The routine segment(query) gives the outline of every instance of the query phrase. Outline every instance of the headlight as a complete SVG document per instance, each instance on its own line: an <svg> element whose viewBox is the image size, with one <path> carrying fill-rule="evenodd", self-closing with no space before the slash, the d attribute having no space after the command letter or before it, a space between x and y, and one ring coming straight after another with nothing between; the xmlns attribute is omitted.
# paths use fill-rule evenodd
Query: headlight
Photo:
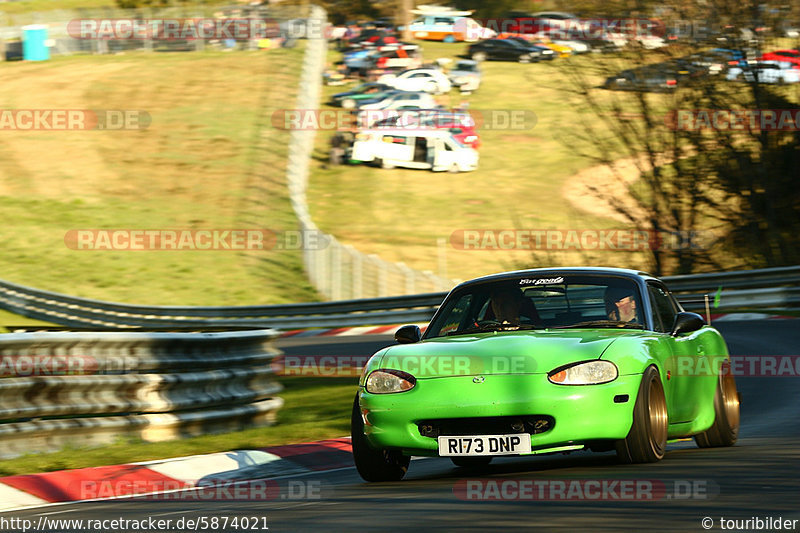
<svg viewBox="0 0 800 533"><path fill-rule="evenodd" d="M367 392L375 394L381 394L405 392L413 388L416 383L415 377L403 371L388 369L380 369L372 372L368 377L365 386Z"/></svg>
<svg viewBox="0 0 800 533"><path fill-rule="evenodd" d="M614 364L608 361L596 360L585 362L577 363L570 366L558 368L548 374L549 381L555 384L564 385L584 385L608 383L612 381L618 377L618 369Z"/></svg>

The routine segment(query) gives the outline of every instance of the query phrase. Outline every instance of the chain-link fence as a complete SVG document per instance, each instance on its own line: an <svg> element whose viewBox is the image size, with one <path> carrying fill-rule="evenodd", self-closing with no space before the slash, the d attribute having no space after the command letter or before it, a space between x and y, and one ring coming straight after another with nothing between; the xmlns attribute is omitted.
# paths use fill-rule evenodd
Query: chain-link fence
<svg viewBox="0 0 800 533"><path fill-rule="evenodd" d="M304 263L310 280L317 290L328 299L337 300L424 293L448 290L453 285L453 281L427 271L423 272L412 269L402 263L390 263L375 256L362 253L351 246L341 244L334 236L322 233L312 220L308 208L306 194L311 157L314 145L315 132L311 129L295 129L291 133L287 174L291 202L303 231L320 235L319 241L328 244L317 247L306 246L304 250ZM301 90L296 105L296 109L315 109L319 106L322 79L328 42L324 39L309 39L301 74ZM310 16L318 26L323 26L327 15L321 7L312 6Z"/></svg>

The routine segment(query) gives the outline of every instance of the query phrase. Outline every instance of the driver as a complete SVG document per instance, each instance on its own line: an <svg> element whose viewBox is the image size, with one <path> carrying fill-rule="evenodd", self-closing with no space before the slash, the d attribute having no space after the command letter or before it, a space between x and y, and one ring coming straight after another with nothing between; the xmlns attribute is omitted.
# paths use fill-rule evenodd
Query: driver
<svg viewBox="0 0 800 533"><path fill-rule="evenodd" d="M607 287L605 294L606 311L610 320L628 323L636 322L637 315L636 308L636 302L633 288L627 287Z"/></svg>
<svg viewBox="0 0 800 533"><path fill-rule="evenodd" d="M523 296L521 292L518 288L510 287L506 287L495 290L491 295L491 306L496 320L502 324L520 325L520 309L522 302Z"/></svg>

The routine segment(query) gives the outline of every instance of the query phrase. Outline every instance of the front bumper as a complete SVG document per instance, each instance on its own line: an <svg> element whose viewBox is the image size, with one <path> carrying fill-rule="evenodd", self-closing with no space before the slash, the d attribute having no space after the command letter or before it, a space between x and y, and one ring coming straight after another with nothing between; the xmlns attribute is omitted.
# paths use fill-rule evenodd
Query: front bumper
<svg viewBox="0 0 800 533"><path fill-rule="evenodd" d="M531 441L533 450L600 440L625 438L630 430L633 418L633 409L642 375L624 375L607 384L582 386L563 386L550 383L545 374L504 375L487 375L483 383L473 383L473 376L419 379L415 388L405 393L376 395L362 389L359 394L359 401L365 421L364 431L371 445L377 448L400 448L408 455L438 455L437 439L420 435L417 422L440 419L540 415L554 418L554 424L545 433L532 434Z"/></svg>

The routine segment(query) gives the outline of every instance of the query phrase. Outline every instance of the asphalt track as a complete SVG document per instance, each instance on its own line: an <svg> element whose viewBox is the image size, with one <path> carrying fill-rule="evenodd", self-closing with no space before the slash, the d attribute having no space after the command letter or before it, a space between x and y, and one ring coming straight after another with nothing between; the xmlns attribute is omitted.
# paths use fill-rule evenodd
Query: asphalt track
<svg viewBox="0 0 800 533"><path fill-rule="evenodd" d="M800 430L800 389L797 377L738 377L737 382L743 400L740 439L735 447L699 450L692 441L671 444L665 460L655 464L619 466L612 453L601 454L582 452L565 455L500 459L481 471L467 471L454 467L448 459L413 459L407 477L399 483L364 484L353 468L293 476L278 481L319 489L320 497L304 498L280 497L270 501L157 502L136 500L72 503L0 514L1 519L20 518L37 521L42 514L51 519L170 519L175 521L205 517L228 521L229 527L196 527L201 531L285 531L510 530L631 531L718 531L740 525L739 530L767 530L765 523L719 522L733 520L781 518L799 520L780 531L800 531L800 448L796 445ZM725 337L732 355L795 355L800 344L800 320L761 320L715 323ZM287 354L329 354L367 355L393 341L385 336L285 339L281 346ZM552 497L552 487L576 481L629 482L636 480L662 489L628 499L613 498L623 493L613 490L600 499ZM462 490L467 480L513 480L512 488L544 482L546 498L466 500ZM706 516L712 520L710 530L700 523ZM60 531L98 531L94 529L64 528ZM128 531L132 529L108 527L105 531ZM231 527L233 517L240 517L236 527ZM247 524L241 517L258 519Z"/></svg>

